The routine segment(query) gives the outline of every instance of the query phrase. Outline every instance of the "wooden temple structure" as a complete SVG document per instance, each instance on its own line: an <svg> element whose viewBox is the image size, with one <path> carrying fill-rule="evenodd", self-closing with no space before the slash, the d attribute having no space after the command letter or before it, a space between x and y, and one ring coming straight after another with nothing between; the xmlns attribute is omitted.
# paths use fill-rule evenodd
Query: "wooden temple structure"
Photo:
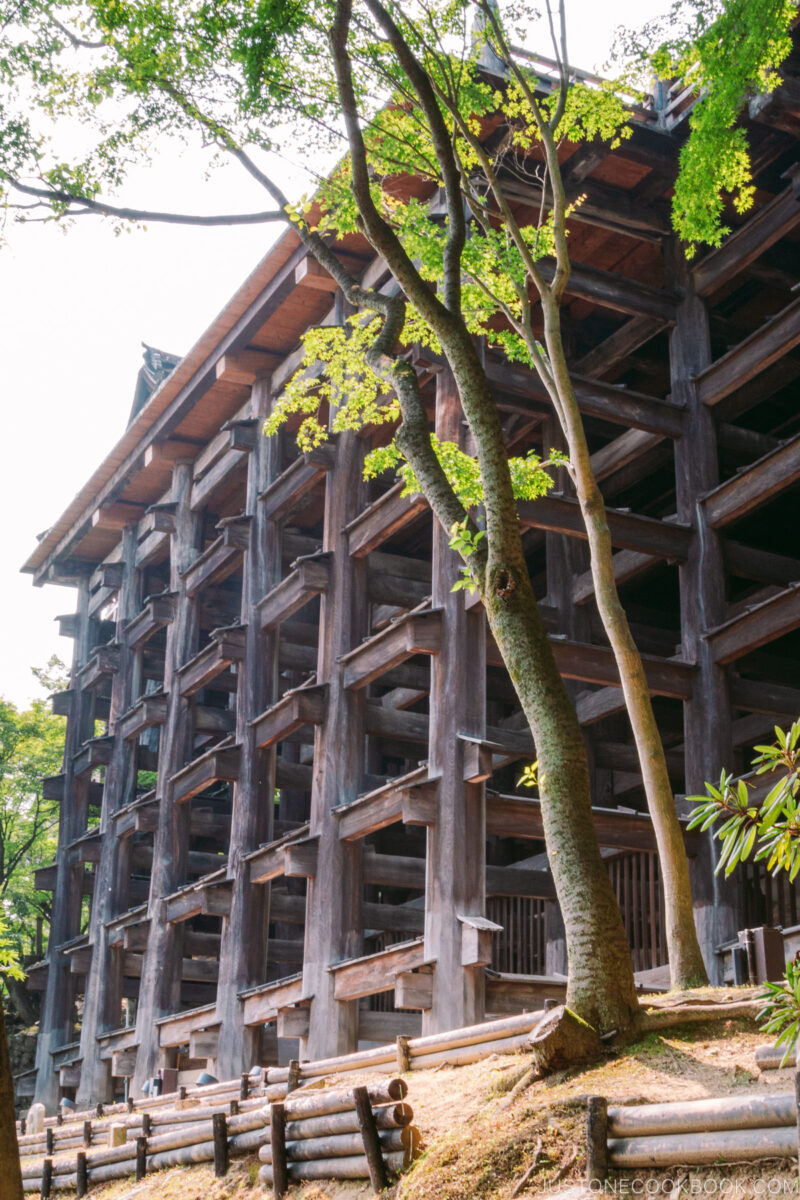
<svg viewBox="0 0 800 1200"><path fill-rule="evenodd" d="M266 439L263 420L303 356L298 343L307 326L343 320L333 282L287 231L180 362L153 355L126 432L24 564L35 583L71 586L78 601L60 628L75 640L71 684L53 703L68 718L63 773L44 782L61 811L57 861L38 872L37 885L54 893L48 957L29 976L43 994L34 1094L52 1108L63 1094L91 1104L142 1086L163 1065L230 1077L256 1064L340 1054L362 1045L528 1009L559 990L567 962L537 801L517 780L536 751L478 602L451 587L460 566L422 498L404 498L392 478L363 483L360 462L381 431L341 434L312 453L299 454L290 430ZM669 196L686 127L688 97L667 92L635 115L632 137L615 150L594 144L571 151L564 164L569 194L584 197L571 222L572 273L563 318L576 387L609 513L619 586L646 664L679 807L724 767L745 770L754 743L800 713L800 552L798 546L800 323L800 83L789 60L783 85L746 114L758 188L755 205L721 247L687 262L670 229ZM556 655L584 728L594 780L595 823L640 971L666 963L657 855L615 665L597 617L580 514L567 480L544 499L519 504L530 568ZM797 924L795 891L750 869L733 885L714 878L709 845L687 836L701 940L712 972L721 946L746 924ZM487 349L485 358L512 453L562 443L547 398L531 372ZM464 428L452 382L443 365L420 353L415 360L436 430L457 439ZM350 236L338 248L365 283L379 286L389 275L362 238ZM539 205L537 185L529 178L508 182L519 209Z"/></svg>

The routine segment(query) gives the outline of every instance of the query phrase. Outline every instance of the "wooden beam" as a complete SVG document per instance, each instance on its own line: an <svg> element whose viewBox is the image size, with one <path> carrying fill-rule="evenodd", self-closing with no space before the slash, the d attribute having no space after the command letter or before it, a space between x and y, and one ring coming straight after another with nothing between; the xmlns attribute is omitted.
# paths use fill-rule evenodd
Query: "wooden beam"
<svg viewBox="0 0 800 1200"><path fill-rule="evenodd" d="M220 628L212 631L210 644L178 669L179 688L182 696L188 696L211 684L234 663L241 662L245 652L246 626L240 626Z"/></svg>
<svg viewBox="0 0 800 1200"><path fill-rule="evenodd" d="M237 352L224 354L217 361L215 368L216 379L224 382L242 386L250 386L270 373L278 361L278 355L256 348L249 348Z"/></svg>
<svg viewBox="0 0 800 1200"><path fill-rule="evenodd" d="M243 514L220 522L218 526L221 530L220 536L201 554L183 574L187 596L195 596L201 588L220 583L236 570L248 545L251 516Z"/></svg>
<svg viewBox="0 0 800 1200"><path fill-rule="evenodd" d="M296 689L288 693L279 701L252 722L257 745L262 748L273 745L287 737L296 730L307 724L315 725L321 723L325 714L327 698L327 686L322 684Z"/></svg>
<svg viewBox="0 0 800 1200"><path fill-rule="evenodd" d="M120 717L114 728L114 733L125 741L137 738L146 729L163 724L166 718L167 706L167 697L163 694L151 694L144 697Z"/></svg>
<svg viewBox="0 0 800 1200"><path fill-rule="evenodd" d="M331 555L326 553L300 560L293 571L260 600L256 606L261 629L265 631L271 630L290 618L311 600L327 591L329 584Z"/></svg>
<svg viewBox="0 0 800 1200"><path fill-rule="evenodd" d="M744 224L729 235L721 246L705 255L692 270L695 289L700 295L709 295L743 272L745 268L800 222L800 166L796 165L784 173L790 180L790 186L756 211Z"/></svg>
<svg viewBox="0 0 800 1200"><path fill-rule="evenodd" d="M139 614L124 626L123 631L126 641L131 648L137 648L142 645L157 632L173 620L175 608L175 596L171 592L155 596L149 597L145 602Z"/></svg>
<svg viewBox="0 0 800 1200"><path fill-rule="evenodd" d="M702 501L709 523L717 529L741 518L765 503L800 479L800 433L776 449L768 453L706 495Z"/></svg>
<svg viewBox="0 0 800 1200"><path fill-rule="evenodd" d="M773 719L784 720L788 719L795 720L800 712L800 689L772 682L744 679L734 673L731 677L731 694L733 706L738 709L767 715Z"/></svg>
<svg viewBox="0 0 800 1200"><path fill-rule="evenodd" d="M369 506L345 527L350 554L355 557L364 557L402 529L414 522L429 507L424 496L405 497L401 495L404 485L399 482L380 498Z"/></svg>
<svg viewBox="0 0 800 1200"><path fill-rule="evenodd" d="M716 663L721 664L729 663L800 627L800 583L797 583L713 629L708 631L705 636L710 642Z"/></svg>
<svg viewBox="0 0 800 1200"><path fill-rule="evenodd" d="M543 840L543 827L539 800L493 794L487 797L487 834L503 837L529 838L536 840ZM656 841L649 815L596 807L592 808L592 819L600 845L622 850L637 851L643 850L652 851L656 849ZM684 834L688 853L693 853L697 843L697 834Z"/></svg>
<svg viewBox="0 0 800 1200"><path fill-rule="evenodd" d="M589 377L601 376L621 363L667 326L665 322L644 316L631 316L612 334L574 363L574 370L577 374Z"/></svg>
<svg viewBox="0 0 800 1200"><path fill-rule="evenodd" d="M218 781L234 782L238 778L241 747L237 745L220 748L215 747L195 760L170 778L174 803L184 803Z"/></svg>
<svg viewBox="0 0 800 1200"><path fill-rule="evenodd" d="M415 969L425 964L424 937L409 942L396 944L374 954L332 965L328 968L334 976L334 994L336 1001L352 1000L394 989L394 976L401 972Z"/></svg>
<svg viewBox="0 0 800 1200"><path fill-rule="evenodd" d="M688 554L692 530L687 526L606 507L609 528L614 545L620 548L683 562ZM520 501L517 505L522 528L538 528L586 540L585 525L578 501L562 494L552 492L535 500Z"/></svg>
<svg viewBox="0 0 800 1200"><path fill-rule="evenodd" d="M410 774L391 781L383 787L367 794L350 803L335 810L338 821L340 838L347 841L356 841L393 823L401 821L406 824L434 824L438 807L439 780L427 778L427 768L422 768Z"/></svg>
<svg viewBox="0 0 800 1200"><path fill-rule="evenodd" d="M308 493L334 466L336 457L335 443L326 443L313 450L301 455L283 472L279 478L262 492L258 499L264 505L267 517L274 521L285 521L298 506Z"/></svg>
<svg viewBox="0 0 800 1200"><path fill-rule="evenodd" d="M787 354L800 342L800 297L792 302L722 357L716 360L696 377L696 383L700 400L707 405L712 406L717 404L732 392L740 388L773 363Z"/></svg>
<svg viewBox="0 0 800 1200"><path fill-rule="evenodd" d="M305 999L302 973L239 992L243 1005L243 1022L245 1026L250 1027L276 1020L279 1011L302 1003Z"/></svg>
<svg viewBox="0 0 800 1200"><path fill-rule="evenodd" d="M433 655L440 651L442 632L442 613L440 609L429 609L422 612L412 612L390 625L384 630L368 639L341 659L345 666L344 683L346 687L358 690L366 686L406 660L418 654Z"/></svg>

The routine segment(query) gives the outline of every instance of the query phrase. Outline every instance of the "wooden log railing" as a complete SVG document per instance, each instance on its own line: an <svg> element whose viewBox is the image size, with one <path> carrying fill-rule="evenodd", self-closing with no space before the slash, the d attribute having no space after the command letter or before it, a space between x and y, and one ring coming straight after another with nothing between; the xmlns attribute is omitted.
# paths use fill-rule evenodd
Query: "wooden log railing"
<svg viewBox="0 0 800 1200"><path fill-rule="evenodd" d="M604 1097L589 1097L587 1120L587 1185L594 1190L605 1185L610 1168L630 1169L668 1167L679 1165L688 1167L779 1158L798 1158L798 1106L794 1093L755 1095L609 1108Z"/></svg>

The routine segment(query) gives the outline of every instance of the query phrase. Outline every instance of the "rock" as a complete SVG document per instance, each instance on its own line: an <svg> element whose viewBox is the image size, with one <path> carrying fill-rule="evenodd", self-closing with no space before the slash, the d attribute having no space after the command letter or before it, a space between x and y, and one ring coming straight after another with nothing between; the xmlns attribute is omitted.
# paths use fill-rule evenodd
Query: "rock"
<svg viewBox="0 0 800 1200"><path fill-rule="evenodd" d="M41 1103L37 1102L31 1105L26 1118L26 1134L38 1134L43 1132L45 1127L45 1119L46 1113L45 1106Z"/></svg>

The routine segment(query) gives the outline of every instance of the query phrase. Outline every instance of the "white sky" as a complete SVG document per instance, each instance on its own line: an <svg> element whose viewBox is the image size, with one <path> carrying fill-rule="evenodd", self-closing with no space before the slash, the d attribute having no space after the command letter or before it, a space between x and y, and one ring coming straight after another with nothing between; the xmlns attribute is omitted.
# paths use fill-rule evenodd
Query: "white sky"
<svg viewBox="0 0 800 1200"><path fill-rule="evenodd" d="M69 662L72 642L58 637L54 616L74 610L74 590L52 586L37 588L18 570L36 544L36 534L51 525L122 433L129 414L143 341L169 352L185 354L279 233L272 226L232 229L196 229L159 226L118 236L98 218L84 218L65 233L52 226L31 224L7 229L8 245L0 250L0 400L2 416L0 443L0 695L23 705L39 692L29 668L43 665L53 652ZM122 198L132 206L200 211L244 211L272 206L241 171L227 168L205 182L199 155L177 159L167 155L129 180ZM571 62L587 69L601 69L618 24L638 26L665 7L664 0L614 0L609 5L590 0L568 0ZM291 195L306 189L301 174L287 166L284 184ZM528 45L548 55L549 42L543 32Z"/></svg>

